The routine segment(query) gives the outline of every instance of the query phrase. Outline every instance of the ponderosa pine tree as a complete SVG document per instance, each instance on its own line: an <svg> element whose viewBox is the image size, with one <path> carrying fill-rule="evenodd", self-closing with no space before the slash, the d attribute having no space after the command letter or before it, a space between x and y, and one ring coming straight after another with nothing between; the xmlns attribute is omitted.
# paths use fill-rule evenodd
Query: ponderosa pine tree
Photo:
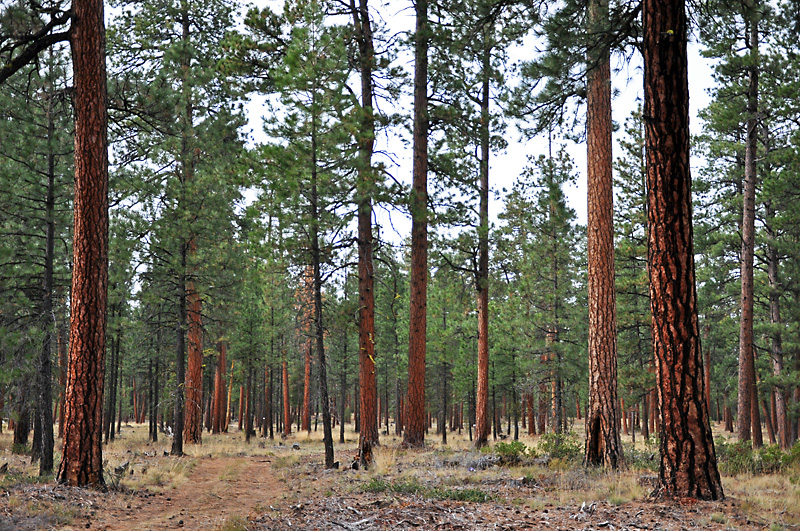
<svg viewBox="0 0 800 531"><path fill-rule="evenodd" d="M687 52L688 28L684 2L680 0L647 0L643 3L645 124L648 201L649 261L654 345L660 416L660 486L667 495L715 500L723 497L705 396L697 312L691 212L691 185L689 159L688 63Z"/></svg>
<svg viewBox="0 0 800 531"><path fill-rule="evenodd" d="M232 5L224 0L201 4L177 0L154 1L127 5L109 33L113 46L112 63L115 70L114 104L127 119L126 124L138 134L120 135L118 158L127 163L122 181L128 194L140 201L149 223L146 229L152 236L158 231L161 248L150 246L150 252L145 256L152 274L158 271L171 276L173 299L169 301L175 313L176 389L175 398L173 454L182 455L184 442L201 443L202 413L202 333L203 299L212 287L226 285L219 278L209 279L208 274L213 270L215 276L232 267L217 267L236 254L216 252L231 238L234 200L238 197L239 164L241 143L237 130L242 121L229 102L236 97L230 79L219 75L222 56L221 42L232 25ZM166 12L169 23L162 23Z"/></svg>
<svg viewBox="0 0 800 531"><path fill-rule="evenodd" d="M404 446L417 447L424 445L425 425L425 384L427 325L428 233L428 193L427 189L428 151L428 36L428 0L417 0L415 4L416 14L416 30L414 36L414 50L415 58L414 83L413 164L413 184L410 196L410 207L412 218L409 331L408 412L404 437Z"/></svg>
<svg viewBox="0 0 800 531"><path fill-rule="evenodd" d="M586 421L585 461L587 465L602 466L614 469L622 465L623 457L619 431L619 404L617 392L617 331L614 264L612 147L610 55L607 45L589 47L587 62L587 115L586 126L587 148L588 216L587 230L589 325L588 343L589 357L589 404ZM593 0L588 3L588 31L590 35L602 35L607 32L605 25L608 21L608 0Z"/></svg>
<svg viewBox="0 0 800 531"><path fill-rule="evenodd" d="M69 364L66 392L64 446L57 476L60 484L98 486L104 485L102 451L102 421L108 268L108 183L107 116L104 9L102 0L74 0L73 5L74 19L70 37L74 75L75 137L75 184L73 262Z"/></svg>
<svg viewBox="0 0 800 531"><path fill-rule="evenodd" d="M373 459L373 447L379 444L377 416L377 392L375 350L373 236L372 230L373 197L376 187L376 175L372 160L375 140L375 112L374 87L375 53L371 15L367 0L350 0L349 9L353 25L353 36L357 49L356 62L360 78L359 109L360 124L355 138L358 149L356 200L358 225L357 234L359 289L359 372L360 398L359 460L364 467L371 466Z"/></svg>

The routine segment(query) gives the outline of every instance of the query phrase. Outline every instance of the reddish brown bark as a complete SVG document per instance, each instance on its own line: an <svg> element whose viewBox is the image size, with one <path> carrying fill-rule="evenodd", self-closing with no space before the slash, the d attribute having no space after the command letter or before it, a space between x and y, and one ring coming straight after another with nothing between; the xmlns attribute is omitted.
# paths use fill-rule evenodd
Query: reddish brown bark
<svg viewBox="0 0 800 531"><path fill-rule="evenodd" d="M104 358L106 346L106 317L108 270L108 164L104 10L102 0L74 0L71 43L74 78L75 138L75 179L74 230L69 363L65 396L64 445L57 477L62 484L99 486L104 484L101 444L104 373Z"/></svg>
<svg viewBox="0 0 800 531"><path fill-rule="evenodd" d="M373 80L373 71L375 54L370 16L367 0L351 0L350 5L358 51L358 65L360 72L361 89L360 98L361 126L357 136L360 163L358 171L357 203L358 211L358 264L359 286L359 370L360 396L359 455L362 466L369 466L372 461L372 447L379 443L377 408L377 387L375 366L374 285L372 217L372 195L374 190L375 176L372 166L375 132Z"/></svg>
<svg viewBox="0 0 800 531"><path fill-rule="evenodd" d="M488 405L489 383L489 340L488 336L489 298L488 287L489 221L488 214L489 192L490 119L489 109L490 101L491 50L486 34L489 30L485 28L483 37L482 78L481 95L480 158L479 194L478 260L476 279L477 295L478 343L476 411L476 432L474 442L476 448L480 448L487 444L491 428Z"/></svg>
<svg viewBox="0 0 800 531"><path fill-rule="evenodd" d="M188 360L185 388L185 411L184 442L191 444L200 444L202 439L202 413L203 409L202 398L203 376L202 325L201 317L202 305L200 295L196 290L193 282L187 282L188 329L187 338ZM189 246L190 255L196 252L196 245L192 241Z"/></svg>
<svg viewBox="0 0 800 531"><path fill-rule="evenodd" d="M648 251L654 348L660 414L660 485L664 493L671 496L716 500L723 496L705 398L696 299L695 271L691 214L691 185L689 159L689 130L687 36L685 5L682 0L645 0L643 5L645 102L645 123L648 217Z"/></svg>
<svg viewBox="0 0 800 531"><path fill-rule="evenodd" d="M587 228L589 325L588 338L589 364L589 403L586 422L585 462L589 465L616 468L622 464L623 455L619 432L619 412L617 393L617 350L614 258L611 95L610 68L610 55L601 38L608 20L608 0L591 0L588 5L589 32L596 40L588 55L587 90L587 166L588 188L588 223ZM625 433L629 432L625 420Z"/></svg>
<svg viewBox="0 0 800 531"><path fill-rule="evenodd" d="M427 313L427 284L428 266L427 213L428 123L427 95L428 79L428 0L418 0L415 4L416 15L414 93L413 168L413 185L410 204L412 218L409 337L408 399L410 414L407 420L404 442L406 446L417 447L423 445L425 432L422 417L425 405L425 376Z"/></svg>

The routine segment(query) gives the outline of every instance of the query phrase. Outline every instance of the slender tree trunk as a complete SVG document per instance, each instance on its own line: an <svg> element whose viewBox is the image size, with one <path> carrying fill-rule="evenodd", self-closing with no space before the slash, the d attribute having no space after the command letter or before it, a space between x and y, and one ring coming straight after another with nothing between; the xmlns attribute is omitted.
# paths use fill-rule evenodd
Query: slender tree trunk
<svg viewBox="0 0 800 531"><path fill-rule="evenodd" d="M253 403L252 399L253 393L253 379L252 375L253 371L252 367L248 367L246 386L244 416L245 441L249 443L254 430L253 429Z"/></svg>
<svg viewBox="0 0 800 531"><path fill-rule="evenodd" d="M758 24L754 17L750 18L750 31L747 37L752 58L749 70L749 82L747 92L747 136L745 150L745 158L742 219L741 276L739 359L737 425L737 434L740 441L751 440L751 433L758 421L752 417L753 412L758 413L758 401L753 405L755 378L753 324L753 300L754 294L753 275L755 236L755 203L757 174L756 169L756 161L758 113Z"/></svg>
<svg viewBox="0 0 800 531"><path fill-rule="evenodd" d="M622 464L623 456L618 426L619 415L617 393L617 352L614 259L612 148L610 57L602 37L608 20L608 0L590 0L588 7L590 33L595 42L588 55L587 146L588 204L588 244L589 328L589 405L586 422L585 464L616 469Z"/></svg>
<svg viewBox="0 0 800 531"><path fill-rule="evenodd" d="M360 160L357 195L358 211L359 328L360 435L359 442L359 458L362 466L367 467L372 463L372 448L379 443L377 412L377 386L375 369L374 282L372 219L372 196L375 178L372 163L375 136L373 80L373 67L375 54L371 24L367 0L359 0L358 7L355 0L350 0L351 13L353 18L355 35L358 46L358 63L361 81L361 126L357 138Z"/></svg>
<svg viewBox="0 0 800 531"><path fill-rule="evenodd" d="M185 397L184 393L185 375L185 330L187 319L187 300L185 286L186 245L181 243L181 272L179 282L179 314L176 326L176 342L175 346L176 360L176 382L173 418L173 439L170 454L174 456L183 456L184 416L184 403Z"/></svg>
<svg viewBox="0 0 800 531"><path fill-rule="evenodd" d="M334 452L327 375L327 364L324 345L324 331L322 296L321 253L318 230L320 215L318 201L318 167L316 137L316 119L312 119L312 157L311 216L312 220L311 237L312 272L314 340L319 367L319 385L322 417L323 423L323 443L325 450L325 468L330 469L334 467ZM310 380L310 357L312 344L310 342L306 378Z"/></svg>
<svg viewBox="0 0 800 531"><path fill-rule="evenodd" d="M38 394L37 420L39 427L39 472L40 476L52 473L54 464L53 454L54 450L53 416L51 407L52 401L52 385L51 381L52 365L52 353L56 327L53 303L54 286L55 218L55 150L53 145L55 130L52 105L53 98L48 98L47 119L48 166L47 173L48 181L45 204L46 233L45 246L43 294L41 310L41 317L44 334L40 356L37 386Z"/></svg>
<svg viewBox="0 0 800 531"><path fill-rule="evenodd" d="M413 171L413 185L410 204L412 219L409 333L409 368L408 393L409 413L404 438L404 446L417 447L424 445L425 366L426 358L428 248L427 233L427 222L428 112L428 18L428 0L417 0L415 4L416 14L414 92Z"/></svg>
<svg viewBox="0 0 800 531"><path fill-rule="evenodd" d="M283 400L284 415L283 435L287 436L291 434L291 408L289 398L289 385L288 364L285 359L282 364L282 378Z"/></svg>
<svg viewBox="0 0 800 531"><path fill-rule="evenodd" d="M784 374L784 361L781 329L783 324L781 314L778 271L779 273L779 261L777 249L775 245L775 236L772 224L774 217L774 210L770 201L765 204L765 210L767 241L767 264L768 280L770 289L769 294L770 320L772 327L770 346L770 352L772 361L773 375L778 379ZM775 422L777 441L782 450L788 450L791 445L789 433L790 427L787 412L788 394L784 388L777 386L774 393L775 405Z"/></svg>
<svg viewBox="0 0 800 531"><path fill-rule="evenodd" d="M75 185L71 323L69 365L66 391L64 445L57 477L59 483L77 486L100 486L104 484L102 468L102 415L108 274L108 178L105 37L103 1L97 0L74 0L72 6L71 46L74 76L75 140Z"/></svg>
<svg viewBox="0 0 800 531"><path fill-rule="evenodd" d="M476 414L476 433L474 441L475 448L481 448L487 444L491 426L488 414L489 371L488 324L489 301L488 284L489 220L488 215L489 185L490 125L490 85L491 49L487 41L488 29L483 28L484 45L482 63L480 149L481 157L480 163L478 249L478 268L476 277L478 325L478 348Z"/></svg>
<svg viewBox="0 0 800 531"><path fill-rule="evenodd" d="M704 391L696 296L694 255L691 216L691 185L689 159L689 131L687 33L685 6L683 0L645 0L643 7L643 46L645 82L645 127L648 191L648 252L654 349L661 421L660 440L661 460L659 473L661 488L669 496L717 500L723 497Z"/></svg>
<svg viewBox="0 0 800 531"><path fill-rule="evenodd" d="M65 393L68 369L68 348L67 327L60 322L59 324L58 341L59 373L60 400L59 415L59 424L58 437L63 439L64 429L65 407Z"/></svg>
<svg viewBox="0 0 800 531"><path fill-rule="evenodd" d="M223 431L227 433L229 426L231 411L232 411L231 406L233 384L234 370L235 360L232 361L228 386L226 406L224 417L224 424Z"/></svg>
<svg viewBox="0 0 800 531"><path fill-rule="evenodd" d="M225 400L224 394L225 390L226 351L226 346L224 342L220 341L218 345L219 354L214 379L214 387L212 411L212 434L221 434L224 423L224 418L225 413L223 407Z"/></svg>

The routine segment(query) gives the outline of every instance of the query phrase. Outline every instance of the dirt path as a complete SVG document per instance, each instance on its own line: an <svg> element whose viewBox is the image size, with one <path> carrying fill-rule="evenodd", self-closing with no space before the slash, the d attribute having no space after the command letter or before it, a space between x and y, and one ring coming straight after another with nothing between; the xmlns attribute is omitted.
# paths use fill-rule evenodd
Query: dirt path
<svg viewBox="0 0 800 531"><path fill-rule="evenodd" d="M119 498L116 504L111 504L97 514L89 529L108 531L157 531L180 528L195 530L208 530L220 526L229 518L237 516L245 520L252 514L262 513L282 499L284 490L282 482L278 480L271 468L271 458L262 456L224 457L199 459L187 481L177 489L154 495L136 495Z"/></svg>

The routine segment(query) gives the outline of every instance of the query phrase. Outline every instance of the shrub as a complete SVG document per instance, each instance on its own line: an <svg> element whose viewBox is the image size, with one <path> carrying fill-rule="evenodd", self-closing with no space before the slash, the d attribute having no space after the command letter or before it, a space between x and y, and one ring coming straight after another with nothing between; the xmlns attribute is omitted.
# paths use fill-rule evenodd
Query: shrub
<svg viewBox="0 0 800 531"><path fill-rule="evenodd" d="M582 444L577 441L577 437L573 432L560 434L552 433L543 434L540 439L538 448L552 459L556 459L564 461L577 461L581 459L583 451Z"/></svg>
<svg viewBox="0 0 800 531"><path fill-rule="evenodd" d="M758 452L759 459L756 462L760 472L767 473L775 473L780 472L785 454L777 445L769 445L761 448Z"/></svg>
<svg viewBox="0 0 800 531"><path fill-rule="evenodd" d="M518 464L527 453L528 449L525 444L519 441L513 441L508 443L504 442L499 442L494 445L494 452L499 456L502 465L511 465Z"/></svg>
<svg viewBox="0 0 800 531"><path fill-rule="evenodd" d="M715 442L715 445L720 471L729 475L735 475L747 472L754 472L756 468L752 449L750 441L741 441L730 444L722 437Z"/></svg>

